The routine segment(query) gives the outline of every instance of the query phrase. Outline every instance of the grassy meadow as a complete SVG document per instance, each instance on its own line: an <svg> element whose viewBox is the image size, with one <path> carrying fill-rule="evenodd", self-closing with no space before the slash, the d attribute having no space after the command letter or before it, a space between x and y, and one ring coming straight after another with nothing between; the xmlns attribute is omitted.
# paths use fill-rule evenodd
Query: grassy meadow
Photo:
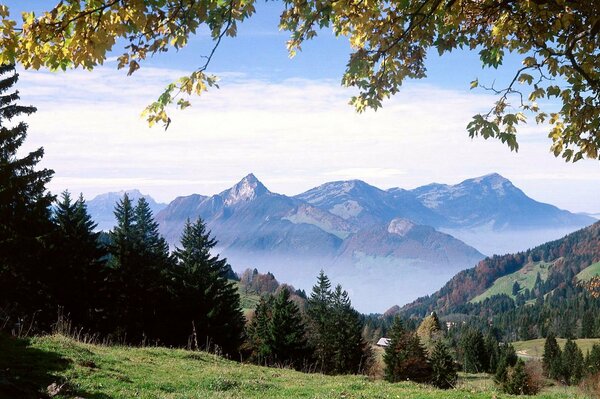
<svg viewBox="0 0 600 399"><path fill-rule="evenodd" d="M55 335L21 340L0 336L0 398L39 398L38 389L43 391L51 384L63 385L54 399L125 399L134 398L157 399L222 398L322 398L351 399L355 398L456 399L510 398L498 392L488 375L462 375L457 388L446 391L408 382L395 384L364 376L328 376L317 374L306 374L285 369L269 368L229 361L212 354L156 347L138 348L84 344L62 336ZM586 398L574 388L548 387L537 398L558 399Z"/></svg>

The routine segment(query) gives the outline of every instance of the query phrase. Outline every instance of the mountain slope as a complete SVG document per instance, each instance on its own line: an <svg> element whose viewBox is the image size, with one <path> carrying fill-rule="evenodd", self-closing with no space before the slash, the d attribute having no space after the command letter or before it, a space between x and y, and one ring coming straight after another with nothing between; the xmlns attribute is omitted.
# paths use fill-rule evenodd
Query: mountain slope
<svg viewBox="0 0 600 399"><path fill-rule="evenodd" d="M420 298L404 307L401 311L407 315L422 316L434 310L444 313L451 313L468 304L469 301L482 294L503 277L520 271L524 273L526 269L539 262L544 262L552 265L545 282L545 291L549 292L563 284L570 286L576 285L575 276L583 270L593 264L600 261L600 222L597 223L568 235L561 239L550 242L524 252L493 257L482 260L476 267L460 272L438 291L429 296Z"/></svg>

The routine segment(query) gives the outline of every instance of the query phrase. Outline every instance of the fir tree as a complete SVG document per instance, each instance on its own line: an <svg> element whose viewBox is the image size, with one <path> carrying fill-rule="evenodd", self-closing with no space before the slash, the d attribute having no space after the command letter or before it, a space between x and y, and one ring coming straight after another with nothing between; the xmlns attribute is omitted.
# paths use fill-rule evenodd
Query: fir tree
<svg viewBox="0 0 600 399"><path fill-rule="evenodd" d="M307 302L307 313L309 320L309 336L310 344L314 351L318 370L324 373L335 374L357 373L365 371L371 363L372 355L369 347L362 337L362 323L359 315L352 307L347 293L338 285L332 292L330 281L322 270Z"/></svg>
<svg viewBox="0 0 600 399"><path fill-rule="evenodd" d="M317 283L313 286L311 294L307 302L307 313L309 320L310 338L310 343L313 348L319 372L327 372L332 368L332 359L333 335L332 324L330 323L329 310L332 299L331 283L322 269L317 279Z"/></svg>
<svg viewBox="0 0 600 399"><path fill-rule="evenodd" d="M406 330L400 318L396 317L392 326L389 332L389 343L385 350L384 358L385 368L385 379L391 382L396 382L408 380L419 382L426 382L430 380L432 371L426 357L425 350L421 344L417 335Z"/></svg>
<svg viewBox="0 0 600 399"><path fill-rule="evenodd" d="M206 227L202 220L198 219L194 224L187 220L181 239L181 248L177 248L174 253L178 266L173 277L176 281L177 303L178 308L174 313L178 314L179 322L183 322L183 329L191 333L193 325L196 336L196 341L202 347L206 349L216 346L226 354L235 354L241 342L244 320L240 307L240 299L236 288L227 278L230 268L227 263L226 259L220 259L218 255L212 255L211 251L218 242L206 231Z"/></svg>
<svg viewBox="0 0 600 399"><path fill-rule="evenodd" d="M461 347L463 354L463 367L465 372L472 373L478 373L486 371L489 361L489 357L487 353L483 336L480 331L469 329L463 336L461 340Z"/></svg>
<svg viewBox="0 0 600 399"><path fill-rule="evenodd" d="M337 374L355 374L363 372L371 365L372 355L369 345L364 340L362 336L362 324L359 313L352 308L350 300L346 291L342 289L341 285L337 285L332 294L332 303L329 320L331 326L330 331L334 331L333 352L333 372Z"/></svg>
<svg viewBox="0 0 600 399"><path fill-rule="evenodd" d="M544 371L547 377L554 379L559 379L562 374L562 352L554 335L550 333L546 338L544 347L543 360L543 365Z"/></svg>
<svg viewBox="0 0 600 399"><path fill-rule="evenodd" d="M583 354L575 342L570 339L568 339L565 345L562 355L562 374L566 383L569 385L576 385L582 379L584 370L584 359Z"/></svg>
<svg viewBox="0 0 600 399"><path fill-rule="evenodd" d="M248 339L253 355L253 360L259 364L272 365L277 364L300 368L308 357L307 343L305 335L306 331L298 307L290 298L290 292L286 289L282 289L277 296L262 297L255 310L255 314L248 328Z"/></svg>
<svg viewBox="0 0 600 399"><path fill-rule="evenodd" d="M430 357L431 373L431 383L438 388L444 389L453 388L455 385L458 377L454 361L446 346L442 341L438 341L435 345Z"/></svg>
<svg viewBox="0 0 600 399"><path fill-rule="evenodd" d="M594 344L591 350L586 357L586 372L589 374L593 374L600 373L600 344Z"/></svg>
<svg viewBox="0 0 600 399"><path fill-rule="evenodd" d="M106 252L100 245L99 238L99 233L94 232L96 225L88 214L85 201L81 195L76 201L72 201L69 191L64 191L55 207L52 219L56 227L55 258L55 270L58 280L53 285L53 293L56 304L62 306L75 325L83 324L91 327L93 318L103 310L99 295L102 290L102 285Z"/></svg>
<svg viewBox="0 0 600 399"><path fill-rule="evenodd" d="M53 175L53 171L46 169L35 170L43 155L44 151L40 148L18 159L17 153L27 135L27 124L22 121L11 125L11 119L31 114L36 111L35 107L18 105L19 95L17 91L11 91L12 86L17 82L18 76L13 65L0 65L0 72L0 290L1 294L0 305L8 305L21 314L29 314L40 309L48 309L49 297L45 283L52 273L46 262L41 260L48 257L48 238L52 231L50 219L50 206L54 198L47 192L45 187Z"/></svg>

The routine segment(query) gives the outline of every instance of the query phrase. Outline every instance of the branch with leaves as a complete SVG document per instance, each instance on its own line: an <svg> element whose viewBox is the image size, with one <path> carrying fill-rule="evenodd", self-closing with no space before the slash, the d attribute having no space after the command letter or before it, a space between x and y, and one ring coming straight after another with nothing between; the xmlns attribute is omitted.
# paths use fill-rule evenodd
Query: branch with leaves
<svg viewBox="0 0 600 399"><path fill-rule="evenodd" d="M456 49L478 51L483 67L498 68L503 62L506 54L512 53L522 57L523 67L516 71L512 80L503 89L473 81L472 88L480 87L499 96L489 113L475 115L467 127L470 137L497 138L514 150L518 150L517 127L531 119L548 127L552 153L569 161L577 161L585 157L600 160L600 2L584 0L397 0L389 1L343 0L284 0L279 28L292 34L287 45L291 56L295 55L305 41L315 38L321 29L331 28L336 35L347 37L353 49L342 79L342 85L356 88L358 92L351 100L358 112L381 107L384 100L397 93L406 79L421 79L427 76L426 57L432 49L442 55ZM254 0L62 0L50 10L39 15L24 13L19 27L6 6L0 6L0 63L19 63L26 68L40 69L94 68L102 63L118 41L124 41L126 52L119 57L118 68L128 68L128 74L135 73L148 56L184 47L201 26L210 29L213 46L195 71L167 86L156 102L149 105L143 113L150 124L161 123L167 127L171 120L167 112L171 104L182 110L190 105L189 96L201 93L216 85L217 79L206 71L223 37L236 35L238 24L255 13Z"/></svg>

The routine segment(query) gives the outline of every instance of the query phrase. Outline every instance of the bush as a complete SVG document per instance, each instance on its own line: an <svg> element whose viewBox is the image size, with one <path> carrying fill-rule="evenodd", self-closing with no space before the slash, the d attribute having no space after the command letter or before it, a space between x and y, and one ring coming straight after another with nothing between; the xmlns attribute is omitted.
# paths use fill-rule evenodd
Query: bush
<svg viewBox="0 0 600 399"><path fill-rule="evenodd" d="M519 360L515 366L507 368L506 376L504 380L501 384L502 391L508 394L517 395L534 395L538 393L540 389L539 381L536 381L522 360Z"/></svg>
<svg viewBox="0 0 600 399"><path fill-rule="evenodd" d="M600 372L589 375L580 383L580 389L591 397L600 397Z"/></svg>

